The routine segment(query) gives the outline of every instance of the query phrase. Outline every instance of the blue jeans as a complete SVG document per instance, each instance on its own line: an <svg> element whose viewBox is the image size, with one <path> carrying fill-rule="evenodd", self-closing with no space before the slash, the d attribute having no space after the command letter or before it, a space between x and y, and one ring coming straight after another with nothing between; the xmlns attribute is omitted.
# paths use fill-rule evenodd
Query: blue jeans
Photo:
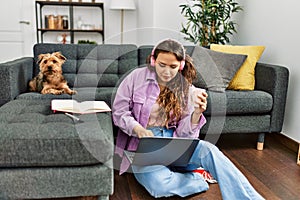
<svg viewBox="0 0 300 200"><path fill-rule="evenodd" d="M171 169L167 167L159 165L147 166L131 166L135 177L140 184L144 186L149 193L156 198L177 195L183 197L208 190L209 186L208 184L200 174L192 172L192 170L201 167L209 171L218 182L221 192L223 200L259 200L264 199L252 186L245 177L223 153L214 145L208 142L201 140L193 154L189 165L184 169ZM150 129L154 134L155 136L172 137L174 132L165 128L156 127Z"/></svg>

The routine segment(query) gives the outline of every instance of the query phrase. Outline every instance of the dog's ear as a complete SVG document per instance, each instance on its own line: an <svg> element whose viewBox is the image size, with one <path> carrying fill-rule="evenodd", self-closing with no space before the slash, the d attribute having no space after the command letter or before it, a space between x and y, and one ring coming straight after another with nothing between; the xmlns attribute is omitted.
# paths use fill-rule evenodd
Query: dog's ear
<svg viewBox="0 0 300 200"><path fill-rule="evenodd" d="M47 54L40 54L38 57L37 63L40 64L40 63L46 55Z"/></svg>
<svg viewBox="0 0 300 200"><path fill-rule="evenodd" d="M52 54L61 60L64 61L66 61L66 57L64 56L59 52L55 52Z"/></svg>

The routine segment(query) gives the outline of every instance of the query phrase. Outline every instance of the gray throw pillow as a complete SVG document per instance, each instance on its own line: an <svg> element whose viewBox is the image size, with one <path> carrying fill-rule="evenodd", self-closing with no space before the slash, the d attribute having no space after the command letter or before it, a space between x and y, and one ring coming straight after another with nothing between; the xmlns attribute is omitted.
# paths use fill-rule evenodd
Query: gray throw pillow
<svg viewBox="0 0 300 200"><path fill-rule="evenodd" d="M197 80L192 83L197 87L204 88L211 91L221 92L225 92L226 89L237 71L242 65L246 59L248 55L234 54L224 53L215 51L199 46L195 46L194 50L191 56L194 64L197 71Z"/></svg>

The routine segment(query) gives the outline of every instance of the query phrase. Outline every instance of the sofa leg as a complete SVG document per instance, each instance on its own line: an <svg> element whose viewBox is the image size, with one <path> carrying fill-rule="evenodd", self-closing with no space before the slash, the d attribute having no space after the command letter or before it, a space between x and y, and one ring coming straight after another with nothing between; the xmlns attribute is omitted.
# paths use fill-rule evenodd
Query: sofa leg
<svg viewBox="0 0 300 200"><path fill-rule="evenodd" d="M97 200L109 200L109 196L108 195L104 195L102 196L98 196Z"/></svg>
<svg viewBox="0 0 300 200"><path fill-rule="evenodd" d="M260 133L258 137L257 144L257 150L263 150L264 146L264 141L265 133Z"/></svg>

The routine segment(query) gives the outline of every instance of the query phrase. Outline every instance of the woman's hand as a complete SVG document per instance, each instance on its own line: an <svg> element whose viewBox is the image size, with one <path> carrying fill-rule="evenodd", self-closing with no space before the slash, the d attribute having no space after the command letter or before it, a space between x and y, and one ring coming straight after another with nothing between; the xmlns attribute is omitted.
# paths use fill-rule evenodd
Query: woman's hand
<svg viewBox="0 0 300 200"><path fill-rule="evenodd" d="M154 136L152 131L146 129L140 125L138 125L134 127L133 131L138 137L139 138L147 136Z"/></svg>
<svg viewBox="0 0 300 200"><path fill-rule="evenodd" d="M201 89L195 89L193 92L192 96L192 100L194 107L194 111L192 115L192 124L198 124L201 116L204 111L206 110L207 106L207 99L208 95L205 90Z"/></svg>
<svg viewBox="0 0 300 200"><path fill-rule="evenodd" d="M194 113L199 114L203 113L206 110L207 106L207 99L208 95L205 90L201 89L197 89L193 91L193 96L194 110L195 108Z"/></svg>

